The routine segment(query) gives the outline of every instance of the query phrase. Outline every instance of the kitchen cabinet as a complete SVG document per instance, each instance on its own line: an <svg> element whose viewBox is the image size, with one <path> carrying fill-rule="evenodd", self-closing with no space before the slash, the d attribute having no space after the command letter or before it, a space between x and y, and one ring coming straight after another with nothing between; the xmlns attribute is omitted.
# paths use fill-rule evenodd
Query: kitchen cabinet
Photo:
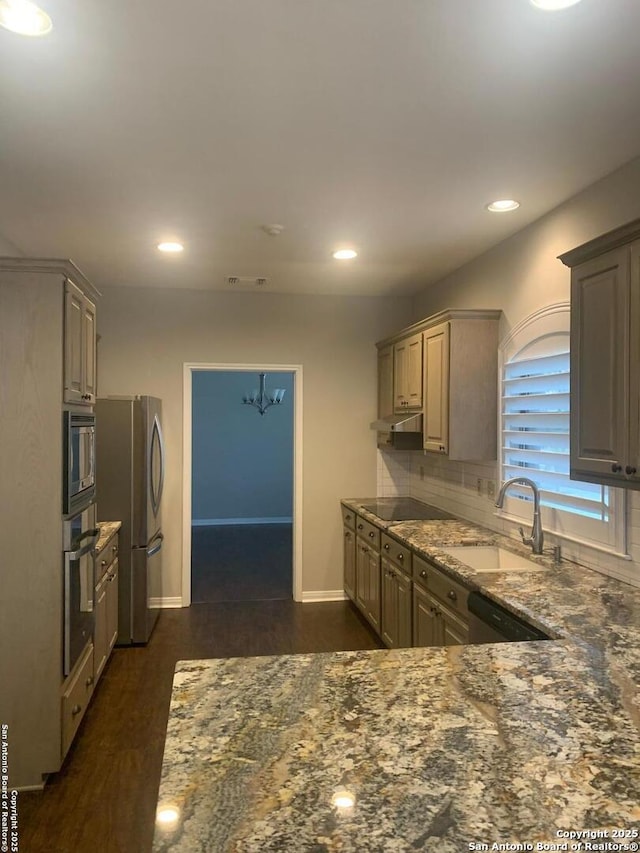
<svg viewBox="0 0 640 853"><path fill-rule="evenodd" d="M112 651L116 641L118 629L118 535L116 531L95 556L95 571L96 585L95 589L94 670L95 682L97 683Z"/></svg>
<svg viewBox="0 0 640 853"><path fill-rule="evenodd" d="M411 551L386 534L381 533L381 638L388 648L410 647L412 643L412 631L411 627L412 611L411 596L412 592L411 571Z"/></svg>
<svg viewBox="0 0 640 853"><path fill-rule="evenodd" d="M497 459L497 398L498 342L500 311L451 309L425 319L392 337L378 343L378 364L379 412L382 400L388 401L388 388L393 387L394 413L414 412L423 414L423 437L420 446L426 451L446 455L450 460L471 461L484 461ZM389 377L389 347L393 347L393 376Z"/></svg>
<svg viewBox="0 0 640 853"><path fill-rule="evenodd" d="M356 523L356 604L375 630L380 633L381 603L380 548L380 532L378 528L358 516Z"/></svg>
<svg viewBox="0 0 640 853"><path fill-rule="evenodd" d="M71 713L80 700L73 701L81 690L77 673L93 678L93 646L90 665L83 656L65 680L63 673L63 600L64 578L62 509L63 415L65 304L65 283L70 279L94 305L99 294L70 261L1 258L0 263L0 398L6 417L0 417L0 446L2 450L2 475L0 479L0 538L3 558L0 648L11 650L11 654L0 655L0 720L9 726L11 749L8 788L41 787L45 776L58 770L82 712ZM32 532L37 519L37 536Z"/></svg>
<svg viewBox="0 0 640 853"><path fill-rule="evenodd" d="M94 302L78 287L69 278L65 282L64 337L64 402L85 405L93 405L96 397L96 310Z"/></svg>
<svg viewBox="0 0 640 853"><path fill-rule="evenodd" d="M469 641L467 600L469 591L430 562L414 554L413 561L413 646L444 646L465 644Z"/></svg>
<svg viewBox="0 0 640 853"><path fill-rule="evenodd" d="M420 410L422 406L422 394L423 344L421 332L410 336L396 343L393 348L394 364L393 386L394 390L394 408L396 412Z"/></svg>
<svg viewBox="0 0 640 853"><path fill-rule="evenodd" d="M491 460L497 458L497 417L496 412L498 333L498 319L481 316L453 316L445 322L433 325L424 332L424 450L446 455L453 460Z"/></svg>
<svg viewBox="0 0 640 853"><path fill-rule="evenodd" d="M394 414L394 358L393 345L380 348L378 351L378 418L381 419Z"/></svg>
<svg viewBox="0 0 640 853"><path fill-rule="evenodd" d="M559 256L571 270L570 451L570 475L572 479L640 490L640 219Z"/></svg>
<svg viewBox="0 0 640 853"><path fill-rule="evenodd" d="M89 644L78 663L73 674L65 685L61 700L61 717L62 721L61 744L61 753L63 757L66 755L86 711L95 688L94 667L94 646Z"/></svg>
<svg viewBox="0 0 640 853"><path fill-rule="evenodd" d="M355 513L342 506L343 528L343 582L344 590L349 598L355 602L356 600L356 556Z"/></svg>

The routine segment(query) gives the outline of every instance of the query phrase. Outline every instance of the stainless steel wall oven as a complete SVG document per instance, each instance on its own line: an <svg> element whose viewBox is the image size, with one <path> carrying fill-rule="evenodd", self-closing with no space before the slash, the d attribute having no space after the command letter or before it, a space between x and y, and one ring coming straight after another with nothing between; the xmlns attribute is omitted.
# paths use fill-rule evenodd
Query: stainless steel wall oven
<svg viewBox="0 0 640 853"><path fill-rule="evenodd" d="M66 410L63 414L63 432L64 436L63 463L63 515L75 514L95 501L95 415L90 413L79 413Z"/></svg>
<svg viewBox="0 0 640 853"><path fill-rule="evenodd" d="M63 632L64 642L63 671L65 676L70 673L93 635L94 619L94 556L93 552L99 536L99 531L96 527L95 515L96 511L94 503L80 513L63 522L64 562L64 621Z"/></svg>

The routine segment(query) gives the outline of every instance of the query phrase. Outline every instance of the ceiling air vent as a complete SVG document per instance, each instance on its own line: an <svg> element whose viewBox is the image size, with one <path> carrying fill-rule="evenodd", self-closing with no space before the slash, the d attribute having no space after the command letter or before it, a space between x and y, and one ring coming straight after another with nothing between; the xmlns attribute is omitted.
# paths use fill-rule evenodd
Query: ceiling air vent
<svg viewBox="0 0 640 853"><path fill-rule="evenodd" d="M226 284L232 287L262 287L267 285L268 281L267 277L254 277L232 276L227 276L225 279Z"/></svg>

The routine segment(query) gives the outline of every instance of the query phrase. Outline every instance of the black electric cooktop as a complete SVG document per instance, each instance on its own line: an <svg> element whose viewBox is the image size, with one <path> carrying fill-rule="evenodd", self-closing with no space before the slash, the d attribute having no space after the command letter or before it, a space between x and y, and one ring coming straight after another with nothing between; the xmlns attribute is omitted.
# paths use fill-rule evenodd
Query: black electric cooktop
<svg viewBox="0 0 640 853"><path fill-rule="evenodd" d="M410 498L400 498L391 500L389 498L361 505L364 509L386 521L434 520L452 520L453 516L435 507Z"/></svg>

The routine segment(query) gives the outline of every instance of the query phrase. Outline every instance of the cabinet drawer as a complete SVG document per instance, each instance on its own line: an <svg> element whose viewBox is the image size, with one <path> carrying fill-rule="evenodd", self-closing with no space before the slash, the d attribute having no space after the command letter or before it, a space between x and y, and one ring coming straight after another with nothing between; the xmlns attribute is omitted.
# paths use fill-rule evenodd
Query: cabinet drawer
<svg viewBox="0 0 640 853"><path fill-rule="evenodd" d="M380 550L380 537L381 533L380 529L366 521L359 516L357 516L356 529L357 535L366 541L370 547L379 552Z"/></svg>
<svg viewBox="0 0 640 853"><path fill-rule="evenodd" d="M469 590L455 581L431 563L413 554L413 579L427 589L435 596L447 604L450 608L467 619L468 614L467 602Z"/></svg>
<svg viewBox="0 0 640 853"><path fill-rule="evenodd" d="M381 554L398 567L411 576L412 560L412 552L407 548L385 533L381 533Z"/></svg>
<svg viewBox="0 0 640 853"><path fill-rule="evenodd" d="M85 712L94 689L94 646L90 644L83 656L76 672L62 695L62 757L64 758L71 744Z"/></svg>
<svg viewBox="0 0 640 853"><path fill-rule="evenodd" d="M356 515L355 511L342 505L341 508L342 512L343 524L350 529L355 530L356 520Z"/></svg>
<svg viewBox="0 0 640 853"><path fill-rule="evenodd" d="M95 584L97 585L106 573L111 570L114 562L118 556L118 549L119 545L118 532L116 531L110 538L105 545L95 557Z"/></svg>

